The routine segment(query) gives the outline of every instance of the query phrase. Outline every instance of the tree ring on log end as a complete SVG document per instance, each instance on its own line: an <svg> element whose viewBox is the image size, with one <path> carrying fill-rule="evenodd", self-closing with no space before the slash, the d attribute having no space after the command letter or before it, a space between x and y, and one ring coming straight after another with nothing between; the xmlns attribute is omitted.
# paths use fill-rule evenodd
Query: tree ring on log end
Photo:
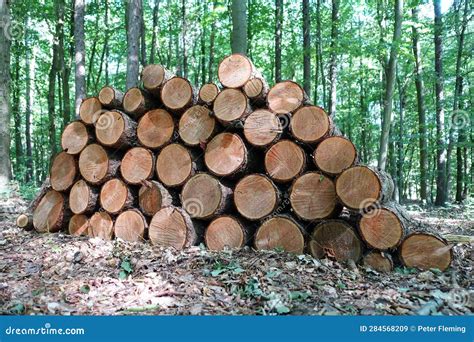
<svg viewBox="0 0 474 342"><path fill-rule="evenodd" d="M363 166L354 166L343 171L336 181L336 192L341 202L350 209L357 210L362 210L377 203L381 195L382 185L378 177L370 168Z"/></svg>
<svg viewBox="0 0 474 342"><path fill-rule="evenodd" d="M269 215L274 211L278 203L278 192L274 185L266 176L257 174L252 174L246 176L239 181L236 186L234 192L234 202L237 209L242 216L250 220L257 220Z"/></svg>
<svg viewBox="0 0 474 342"><path fill-rule="evenodd" d="M272 143L279 137L283 130L282 125L278 117L270 111L263 109L259 109L250 114L246 119L244 125L244 135L249 143L255 146L266 146Z"/></svg>
<svg viewBox="0 0 474 342"><path fill-rule="evenodd" d="M148 112L139 120L137 128L137 137L140 143L146 147L153 149L161 147L171 140L174 132L174 122L171 115L165 109L156 109Z"/></svg>
<svg viewBox="0 0 474 342"><path fill-rule="evenodd" d="M404 234L404 229L402 223L392 211L386 208L375 208L368 213L363 213L359 223L359 230L362 238L370 247L381 250L385 250L395 248L400 244Z"/></svg>
<svg viewBox="0 0 474 342"><path fill-rule="evenodd" d="M206 219L212 217L220 206L223 199L222 187L217 179L205 173L198 173L189 179L184 186L181 194L182 206L192 218Z"/></svg>
<svg viewBox="0 0 474 342"><path fill-rule="evenodd" d="M149 237L152 244L167 247L173 247L180 250L187 246L188 242L188 228L186 220L182 213L174 207L165 207L158 211L153 217L149 226Z"/></svg>
<svg viewBox="0 0 474 342"><path fill-rule="evenodd" d="M216 218L211 222L206 230L205 239L206 246L211 250L223 250L226 248L241 248L245 243L244 229L237 219L230 216L221 216Z"/></svg>
<svg viewBox="0 0 474 342"><path fill-rule="evenodd" d="M152 152L142 147L136 147L127 151L122 160L120 167L122 176L126 182L134 185L139 184L145 180L149 179L153 176L154 166L154 156Z"/></svg>
<svg viewBox="0 0 474 342"><path fill-rule="evenodd" d="M91 144L86 147L81 153L79 159L79 169L81 174L85 180L93 184L99 183L106 177L109 167L109 159L107 153L101 145L95 144Z"/></svg>
<svg viewBox="0 0 474 342"><path fill-rule="evenodd" d="M271 88L268 94L267 99L269 109L278 114L285 114L290 113L294 111L300 107L303 103L304 99L304 92L302 88L296 83L292 81L284 81L276 84Z"/></svg>
<svg viewBox="0 0 474 342"><path fill-rule="evenodd" d="M100 202L102 207L108 212L112 214L115 214L121 211L126 205L127 201L129 198L129 190L125 183L119 179L111 179L105 183L102 187L100 194Z"/></svg>
<svg viewBox="0 0 474 342"><path fill-rule="evenodd" d="M288 252L298 254L302 254L304 249L304 238L300 228L293 220L282 216L276 216L278 217L273 217L265 221L258 229L255 236L255 248L259 250L272 250L277 248L281 248Z"/></svg>
<svg viewBox="0 0 474 342"><path fill-rule="evenodd" d="M188 109L181 117L179 121L179 134L184 143L190 146L198 146L202 143L206 143L210 138L216 127L215 118L211 116L210 110L203 106L197 105Z"/></svg>
<svg viewBox="0 0 474 342"><path fill-rule="evenodd" d="M319 143L314 152L313 156L315 164L321 171L330 175L338 175L346 169L350 167L355 163L357 155L356 149L352 142L343 137L337 136L333 136L325 139Z"/></svg>
<svg viewBox="0 0 474 342"><path fill-rule="evenodd" d="M402 243L399 249L400 258L404 265L408 267L414 267L422 269L433 269L435 268L444 271L450 266L453 256L452 251L452 247L440 238L432 234L426 233L420 233L416 232L408 236Z"/></svg>
<svg viewBox="0 0 474 342"><path fill-rule="evenodd" d="M58 154L54 159L51 167L50 174L50 178L51 186L54 190L59 191L65 191L69 189L73 184L77 174L77 170L76 159L71 155L63 151Z"/></svg>
<svg viewBox="0 0 474 342"><path fill-rule="evenodd" d="M89 228L90 228L89 232L91 237L98 237L104 240L112 240L114 231L114 223L110 215L107 212L101 211L93 214L89 221Z"/></svg>
<svg viewBox="0 0 474 342"><path fill-rule="evenodd" d="M90 97L92 98L87 98L83 100L81 104L79 109L79 113L80 117L84 123L89 125L93 125L102 113L102 106L98 98L94 97Z"/></svg>
<svg viewBox="0 0 474 342"><path fill-rule="evenodd" d="M41 233L50 232L55 232L59 231L62 227L62 223L64 218L65 204L64 198L62 194L54 190L49 190L43 197L34 211L33 216L33 225L36 231Z"/></svg>
<svg viewBox="0 0 474 342"><path fill-rule="evenodd" d="M205 153L205 163L206 165L212 173L218 176L228 176L240 170L247 162L247 150L241 138L237 134L227 133L221 133L213 138L207 145Z"/></svg>
<svg viewBox="0 0 474 342"><path fill-rule="evenodd" d="M81 214L77 214L72 216L69 222L68 230L70 235L77 236L87 236L89 233L89 220L86 215Z"/></svg>
<svg viewBox="0 0 474 342"><path fill-rule="evenodd" d="M271 146L265 155L265 169L268 175L274 180L278 182L288 182L303 172L306 163L304 150L295 143L289 140L282 140Z"/></svg>
<svg viewBox="0 0 474 342"><path fill-rule="evenodd" d="M175 187L183 185L186 181L193 173L193 160L188 150L184 147L178 144L170 144L163 148L157 158L156 165L156 171L158 179L166 186Z"/></svg>
<svg viewBox="0 0 474 342"><path fill-rule="evenodd" d="M114 229L115 237L122 239L126 241L144 241L144 234L146 226L146 222L143 216L137 210L131 209L123 212L117 217L115 222Z"/></svg>
<svg viewBox="0 0 474 342"><path fill-rule="evenodd" d="M161 98L164 105L168 108L172 110L178 110L182 109L188 105L191 101L193 97L193 90L191 85L188 80L180 77L173 77L164 84L161 93Z"/></svg>
<svg viewBox="0 0 474 342"><path fill-rule="evenodd" d="M324 136L328 134L331 128L331 122L329 117L325 111L321 108L316 106L306 106L299 109L292 115L290 123L290 129L294 137L299 140L306 143L315 143L321 140Z"/></svg>
<svg viewBox="0 0 474 342"><path fill-rule="evenodd" d="M65 127L61 137L61 146L64 151L69 154L75 155L80 153L87 145L89 141L89 134L86 127L81 121L75 121L70 123Z"/></svg>
<svg viewBox="0 0 474 342"><path fill-rule="evenodd" d="M224 87L231 88L239 88L245 85L252 75L253 67L251 63L248 58L240 54L233 54L223 59L219 65L218 70L218 74L219 80Z"/></svg>

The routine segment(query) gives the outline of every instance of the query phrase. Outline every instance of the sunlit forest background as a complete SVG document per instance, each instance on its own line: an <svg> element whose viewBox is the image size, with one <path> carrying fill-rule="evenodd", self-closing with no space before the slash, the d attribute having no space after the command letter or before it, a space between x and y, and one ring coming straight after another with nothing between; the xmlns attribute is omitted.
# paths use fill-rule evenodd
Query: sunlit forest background
<svg viewBox="0 0 474 342"><path fill-rule="evenodd" d="M466 201L473 189L472 163L474 159L472 113L473 89L473 38L472 3L468 0L440 1L340 0L224 0L220 1L200 0L36 0L0 0L2 9L2 63L8 64L9 74L2 77L7 81L8 107L1 114L10 143L11 176L26 197L30 197L47 176L51 156L59 150L60 134L65 124L74 119L81 98L96 95L102 86L110 85L125 91L129 54L136 53L141 67L153 63L162 64L177 74L189 78L196 86L217 81L218 62L232 52L232 37L243 31L246 52L271 85L280 80L292 79L302 84L314 103L327 109L343 132L357 146L361 162L380 166L381 136L384 130L389 136L386 168L395 179L397 200L441 204ZM140 29L136 52L126 46L132 27ZM387 98L389 75L393 75L393 94ZM235 17L236 8L244 9L245 16ZM130 17L135 6L140 16ZM1 164L8 165L7 156L3 155ZM396 33L397 23L400 27L399 38ZM82 81L86 89L77 89Z"/></svg>

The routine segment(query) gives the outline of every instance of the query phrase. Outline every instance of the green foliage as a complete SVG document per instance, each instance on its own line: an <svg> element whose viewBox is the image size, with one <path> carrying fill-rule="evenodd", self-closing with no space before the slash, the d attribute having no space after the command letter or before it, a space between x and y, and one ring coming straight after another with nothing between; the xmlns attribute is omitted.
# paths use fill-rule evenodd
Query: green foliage
<svg viewBox="0 0 474 342"><path fill-rule="evenodd" d="M120 268L118 276L118 278L122 280L127 278L129 275L133 273L133 268L131 263L129 259L128 258L124 258L121 262L120 264Z"/></svg>

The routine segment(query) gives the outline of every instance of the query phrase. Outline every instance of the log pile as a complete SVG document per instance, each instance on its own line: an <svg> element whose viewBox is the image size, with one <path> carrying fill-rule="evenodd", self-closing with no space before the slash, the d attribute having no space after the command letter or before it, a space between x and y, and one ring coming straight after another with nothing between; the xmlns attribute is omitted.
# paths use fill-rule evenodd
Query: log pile
<svg viewBox="0 0 474 342"><path fill-rule="evenodd" d="M218 74L220 85L209 83L196 90L187 79L176 76L161 65L149 65L142 70L142 87L129 89L124 93L109 86L102 87L97 97L85 98L80 108L80 118L65 127L61 140L62 151L54 157L50 171L50 183L41 192L28 212L17 219L18 226L42 232L57 232L67 228L70 234L133 241L146 240L153 244L181 249L204 242L209 249L240 248L248 244L258 250L281 249L294 253L308 253L317 258L331 257L339 261L351 260L362 263L380 271L390 271L396 261L411 267L448 269L452 259L451 246L436 234L417 229L402 207L392 202L393 182L385 172L360 164L354 144L344 137L324 109L311 104L301 86L292 81L282 81L270 87L249 59L234 53L219 63Z"/></svg>

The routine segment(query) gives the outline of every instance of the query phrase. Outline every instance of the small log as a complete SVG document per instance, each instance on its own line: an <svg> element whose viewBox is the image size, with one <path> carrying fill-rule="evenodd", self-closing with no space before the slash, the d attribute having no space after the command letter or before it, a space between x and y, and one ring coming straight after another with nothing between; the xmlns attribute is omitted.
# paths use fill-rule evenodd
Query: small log
<svg viewBox="0 0 474 342"><path fill-rule="evenodd" d="M139 211L135 209L131 209L123 212L116 218L114 226L114 232L115 237L127 241L144 241L145 231L148 225L145 218Z"/></svg>
<svg viewBox="0 0 474 342"><path fill-rule="evenodd" d="M305 243L301 226L292 219L285 216L275 216L263 222L256 232L254 244L257 250L272 250L277 248L281 248L287 252L298 254L302 254L304 249Z"/></svg>
<svg viewBox="0 0 474 342"><path fill-rule="evenodd" d="M79 169L82 176L89 183L96 185L101 184L116 176L118 170L120 165L120 160L113 155L109 155L103 147L97 144L90 144L81 153L79 159Z"/></svg>
<svg viewBox="0 0 474 342"><path fill-rule="evenodd" d="M309 245L310 254L314 257L319 259L327 257L333 258L339 261L343 261L352 260L356 262L361 258L363 251L363 245L356 232L351 225L342 220L328 220L317 224L310 238Z"/></svg>
<svg viewBox="0 0 474 342"><path fill-rule="evenodd" d="M61 138L61 146L63 150L67 153L72 155L76 155L80 153L87 145L93 141L93 136L89 131L86 125L80 121L73 121L66 126L63 131Z"/></svg>
<svg viewBox="0 0 474 342"><path fill-rule="evenodd" d="M252 174L246 176L239 181L235 187L234 194L234 204L240 214L247 219L252 220L259 220L271 214L278 206L280 199L280 192L270 179L268 179L265 175L257 174Z"/></svg>
<svg viewBox="0 0 474 342"><path fill-rule="evenodd" d="M160 209L153 217L149 226L149 237L152 244L167 247L173 247L178 250L195 245L199 242L199 236L195 226L189 215L183 209L176 207L170 206Z"/></svg>
<svg viewBox="0 0 474 342"><path fill-rule="evenodd" d="M133 207L134 201L134 197L130 189L122 180L118 179L111 179L103 185L99 196L101 207L109 213L112 214L117 214L125 210Z"/></svg>
<svg viewBox="0 0 474 342"><path fill-rule="evenodd" d="M71 218L69 222L68 229L70 235L77 236L87 236L89 232L89 220L87 216L82 214L76 214L71 217Z"/></svg>
<svg viewBox="0 0 474 342"><path fill-rule="evenodd" d="M211 106L219 93L219 89L217 85L213 83L208 83L203 85L202 85L199 91L198 98L199 96L199 102L204 104L208 106Z"/></svg>
<svg viewBox="0 0 474 342"><path fill-rule="evenodd" d="M204 158L205 165L206 165L210 172L219 177L232 176L237 174L245 170L248 164L248 151L242 139L236 134L226 132L217 135L208 143L205 151Z"/></svg>
<svg viewBox="0 0 474 342"><path fill-rule="evenodd" d="M186 110L179 120L179 136L184 143L189 146L201 146L201 144L206 144L214 134L217 128L216 122L209 109L203 106L197 105Z"/></svg>
<svg viewBox="0 0 474 342"><path fill-rule="evenodd" d="M268 108L277 114L285 114L292 113L299 109L302 105L309 104L309 100L302 87L295 82L291 81L284 81L276 84L271 88L268 94L267 98Z"/></svg>
<svg viewBox="0 0 474 342"><path fill-rule="evenodd" d="M266 101L269 90L268 83L262 78L253 78L246 82L243 88L244 92L250 100L253 105L260 106L266 105Z"/></svg>
<svg viewBox="0 0 474 342"><path fill-rule="evenodd" d="M315 164L318 169L327 174L333 176L339 175L342 172L356 163L357 159L357 151L353 143L349 140L341 136L332 136L325 139L318 144L313 154L313 159Z"/></svg>
<svg viewBox="0 0 474 342"><path fill-rule="evenodd" d="M104 240L112 240L114 235L114 222L111 216L107 212L103 211L100 211L93 214L89 221L89 237L98 237Z"/></svg>
<svg viewBox="0 0 474 342"><path fill-rule="evenodd" d="M173 112L181 112L194 105L197 103L197 96L196 92L188 80L180 77L173 77L164 84L161 90L161 96L162 102L167 108Z"/></svg>
<svg viewBox="0 0 474 342"><path fill-rule="evenodd" d="M270 111L265 109L259 109L250 114L245 120L243 131L246 139L251 145L258 147L266 147L278 141L283 131L282 125L278 117Z"/></svg>
<svg viewBox="0 0 474 342"><path fill-rule="evenodd" d="M63 194L55 190L49 190L42 198L33 213L33 225L36 231L41 233L50 232L56 232L62 229L70 216L70 213L66 205L66 201Z"/></svg>
<svg viewBox="0 0 474 342"><path fill-rule="evenodd" d="M172 116L164 109L156 109L148 112L139 120L137 128L137 137L140 144L151 149L157 149L162 147L172 140L175 126Z"/></svg>
<svg viewBox="0 0 474 342"><path fill-rule="evenodd" d="M318 143L320 140L333 134L334 130L334 126L329 116L321 107L313 106L304 106L295 111L291 118L290 125L290 130L293 136L298 140L305 143L312 144Z"/></svg>
<svg viewBox="0 0 474 342"><path fill-rule="evenodd" d="M211 250L220 251L230 247L230 249L237 248L242 248L245 244L247 240L245 228L238 219L232 216L224 215L216 218L210 223L205 232L205 245Z"/></svg>
<svg viewBox="0 0 474 342"><path fill-rule="evenodd" d="M98 189L90 186L83 180L78 180L73 186L69 194L69 203L71 211L75 214L89 214L95 211L97 207L99 193Z"/></svg>
<svg viewBox="0 0 474 342"><path fill-rule="evenodd" d="M349 168L342 172L337 179L336 184L336 192L340 202L350 209L362 211L372 206L379 206L385 202L389 201L392 197L394 186L391 176L382 171L366 166L358 165Z"/></svg>
<svg viewBox="0 0 474 342"><path fill-rule="evenodd" d="M240 88L244 86L250 79L256 78L260 78L261 74L257 70L249 58L241 54L232 54L223 59L219 65L218 70L218 77L220 82L224 87L229 88Z"/></svg>
<svg viewBox="0 0 474 342"><path fill-rule="evenodd" d="M104 108L111 109L122 109L123 107L123 100L124 94L120 91L110 86L106 86L101 89L99 93L98 98L101 104Z"/></svg>
<svg viewBox="0 0 474 342"><path fill-rule="evenodd" d="M80 106L79 110L79 114L82 121L87 125L93 125L99 117L103 112L102 105L97 97L91 97L83 100Z"/></svg>
<svg viewBox="0 0 474 342"><path fill-rule="evenodd" d="M116 110L111 111L106 111L100 116L95 125L95 132L98 142L107 147L115 148L115 149L132 147L135 144L137 139L136 134L136 128L137 124L129 117L125 114Z"/></svg>
<svg viewBox="0 0 474 342"><path fill-rule="evenodd" d="M306 155L302 148L292 141L288 140L282 140L271 146L265 155L265 168L266 172L274 181L282 183L289 182L301 174L302 174L306 166Z"/></svg>
<svg viewBox="0 0 474 342"><path fill-rule="evenodd" d="M249 100L245 94L241 90L237 89L223 89L217 96L214 102L213 108L215 117L224 125L227 126L236 124L236 122L243 121L251 112L251 108Z"/></svg>
<svg viewBox="0 0 474 342"><path fill-rule="evenodd" d="M389 253L373 250L366 254L363 258L363 266L369 267L378 272L387 273L392 271L394 266L392 257Z"/></svg>
<svg viewBox="0 0 474 342"><path fill-rule="evenodd" d="M181 194L181 200L182 206L192 218L204 219L208 219L224 213L230 207L231 203L232 190L229 188L221 184L217 179L210 175L205 173L198 173L190 178L183 187Z"/></svg>
<svg viewBox="0 0 474 342"><path fill-rule="evenodd" d="M365 241L368 246L382 251L398 247L408 232L408 228L410 224L410 219L407 212L397 203L392 202L363 212L358 224L358 227L361 238Z"/></svg>
<svg viewBox="0 0 474 342"><path fill-rule="evenodd" d="M337 202L335 187L334 182L329 178L318 172L308 172L297 178L292 185L290 192L290 202L294 212L301 219L310 221L315 220L319 220L333 217L340 213L342 208Z"/></svg>
<svg viewBox="0 0 474 342"><path fill-rule="evenodd" d="M73 185L78 173L78 168L76 159L74 156L63 151L56 155L52 163L50 171L50 178L51 186L54 190L59 191L66 191Z"/></svg>
<svg viewBox="0 0 474 342"><path fill-rule="evenodd" d="M166 186L173 187L180 187L194 174L197 168L195 161L196 159L192 155L191 151L178 144L171 144L163 148L157 157L156 166L156 171L158 179Z"/></svg>
<svg viewBox="0 0 474 342"><path fill-rule="evenodd" d="M120 168L123 179L128 183L134 185L140 184L144 181L152 178L154 173L155 161L155 157L153 153L149 150L145 148L141 147L136 147L127 151L122 159Z"/></svg>
<svg viewBox="0 0 474 342"><path fill-rule="evenodd" d="M154 101L149 93L141 89L134 87L136 88L130 88L125 94L123 100L123 106L126 113L136 120L144 114L156 106L156 102Z"/></svg>
<svg viewBox="0 0 474 342"><path fill-rule="evenodd" d="M152 94L156 97L160 97L160 92L163 84L175 76L173 73L161 65L155 64L151 64L144 67L141 74L141 79L143 83L143 87Z"/></svg>
<svg viewBox="0 0 474 342"><path fill-rule="evenodd" d="M17 227L28 231L33 229L33 218L31 215L27 214L21 214L17 217L16 221L16 225Z"/></svg>
<svg viewBox="0 0 474 342"><path fill-rule="evenodd" d="M449 268L453 258L452 246L448 244L445 240L436 234L429 232L416 231L412 233L405 238L399 248L399 256L402 263L408 267L414 267L427 270L428 269L437 269L444 271Z"/></svg>
<svg viewBox="0 0 474 342"><path fill-rule="evenodd" d="M172 205L173 199L171 195L165 187L160 183L156 181L144 181L139 191L139 205L141 210L144 214L148 216L152 216L156 214L161 208L166 207Z"/></svg>

